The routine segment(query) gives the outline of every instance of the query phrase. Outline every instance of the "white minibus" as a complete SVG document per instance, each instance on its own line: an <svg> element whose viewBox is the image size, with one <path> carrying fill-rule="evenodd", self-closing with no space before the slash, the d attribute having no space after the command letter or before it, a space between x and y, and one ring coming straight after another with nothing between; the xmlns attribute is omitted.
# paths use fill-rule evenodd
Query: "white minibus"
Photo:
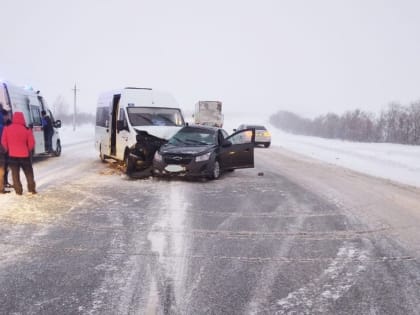
<svg viewBox="0 0 420 315"><path fill-rule="evenodd" d="M185 123L182 112L179 107L176 101L170 94L149 88L142 88L128 87L122 89L104 93L99 96L96 112L95 145L100 157L103 161L108 158L124 162L125 170L127 174L133 172L142 158L139 153L133 154L141 141L146 141L140 135L146 134L149 140L151 135L153 139L167 140L179 130Z"/></svg>

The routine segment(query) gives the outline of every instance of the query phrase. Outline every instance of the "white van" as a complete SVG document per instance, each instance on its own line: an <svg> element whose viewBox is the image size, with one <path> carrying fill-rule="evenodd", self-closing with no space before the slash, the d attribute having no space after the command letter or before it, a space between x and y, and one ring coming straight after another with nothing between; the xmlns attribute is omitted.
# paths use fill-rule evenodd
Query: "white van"
<svg viewBox="0 0 420 315"><path fill-rule="evenodd" d="M185 123L182 113L175 99L169 93L161 92L148 88L140 88L128 87L123 89L104 93L100 95L97 105L96 116L95 139L95 146L99 153L101 160L109 158L124 162L125 167L128 174L133 171L136 167L138 160L141 160L140 153L135 152L139 144L142 140L140 136L144 134L151 136L155 139L166 140L176 133Z"/></svg>
<svg viewBox="0 0 420 315"><path fill-rule="evenodd" d="M27 126L32 129L35 141L34 155L42 155L48 153L45 146L44 133L42 129L41 116L41 111L45 110L50 117L53 124L54 130L52 141L53 154L58 157L61 153L61 142L58 130L61 126L61 120L55 120L43 97L40 95L39 91L35 91L31 88L20 87L7 82L0 82L0 102L4 110L8 111L11 118L14 112L23 112Z"/></svg>

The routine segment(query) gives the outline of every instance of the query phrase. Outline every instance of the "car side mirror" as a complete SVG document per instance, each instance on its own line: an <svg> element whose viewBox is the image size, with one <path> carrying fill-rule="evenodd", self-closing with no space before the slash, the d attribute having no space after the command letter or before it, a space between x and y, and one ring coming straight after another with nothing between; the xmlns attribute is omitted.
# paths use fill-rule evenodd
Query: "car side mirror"
<svg viewBox="0 0 420 315"><path fill-rule="evenodd" d="M228 147L232 146L232 142L228 140L224 140L222 144L222 147Z"/></svg>
<svg viewBox="0 0 420 315"><path fill-rule="evenodd" d="M56 120L54 123L54 127L57 128L61 128L62 124L61 120Z"/></svg>

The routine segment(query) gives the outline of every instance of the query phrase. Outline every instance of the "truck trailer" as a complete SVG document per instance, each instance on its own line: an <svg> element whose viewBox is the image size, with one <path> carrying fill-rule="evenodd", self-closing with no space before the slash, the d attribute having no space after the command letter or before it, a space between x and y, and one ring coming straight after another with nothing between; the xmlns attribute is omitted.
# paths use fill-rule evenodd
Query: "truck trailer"
<svg viewBox="0 0 420 315"><path fill-rule="evenodd" d="M195 105L194 119L194 123L200 125L212 126L217 127L222 127L223 125L222 102L218 101L198 101Z"/></svg>

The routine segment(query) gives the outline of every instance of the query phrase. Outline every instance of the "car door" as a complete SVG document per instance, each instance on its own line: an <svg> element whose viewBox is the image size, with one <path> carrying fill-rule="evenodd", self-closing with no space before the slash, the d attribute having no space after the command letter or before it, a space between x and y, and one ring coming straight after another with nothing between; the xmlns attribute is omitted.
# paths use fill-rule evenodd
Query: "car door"
<svg viewBox="0 0 420 315"><path fill-rule="evenodd" d="M220 158L224 169L245 168L254 168L254 157L255 135L255 129L245 129L236 132L224 139L224 141L221 146L220 153L221 151Z"/></svg>

